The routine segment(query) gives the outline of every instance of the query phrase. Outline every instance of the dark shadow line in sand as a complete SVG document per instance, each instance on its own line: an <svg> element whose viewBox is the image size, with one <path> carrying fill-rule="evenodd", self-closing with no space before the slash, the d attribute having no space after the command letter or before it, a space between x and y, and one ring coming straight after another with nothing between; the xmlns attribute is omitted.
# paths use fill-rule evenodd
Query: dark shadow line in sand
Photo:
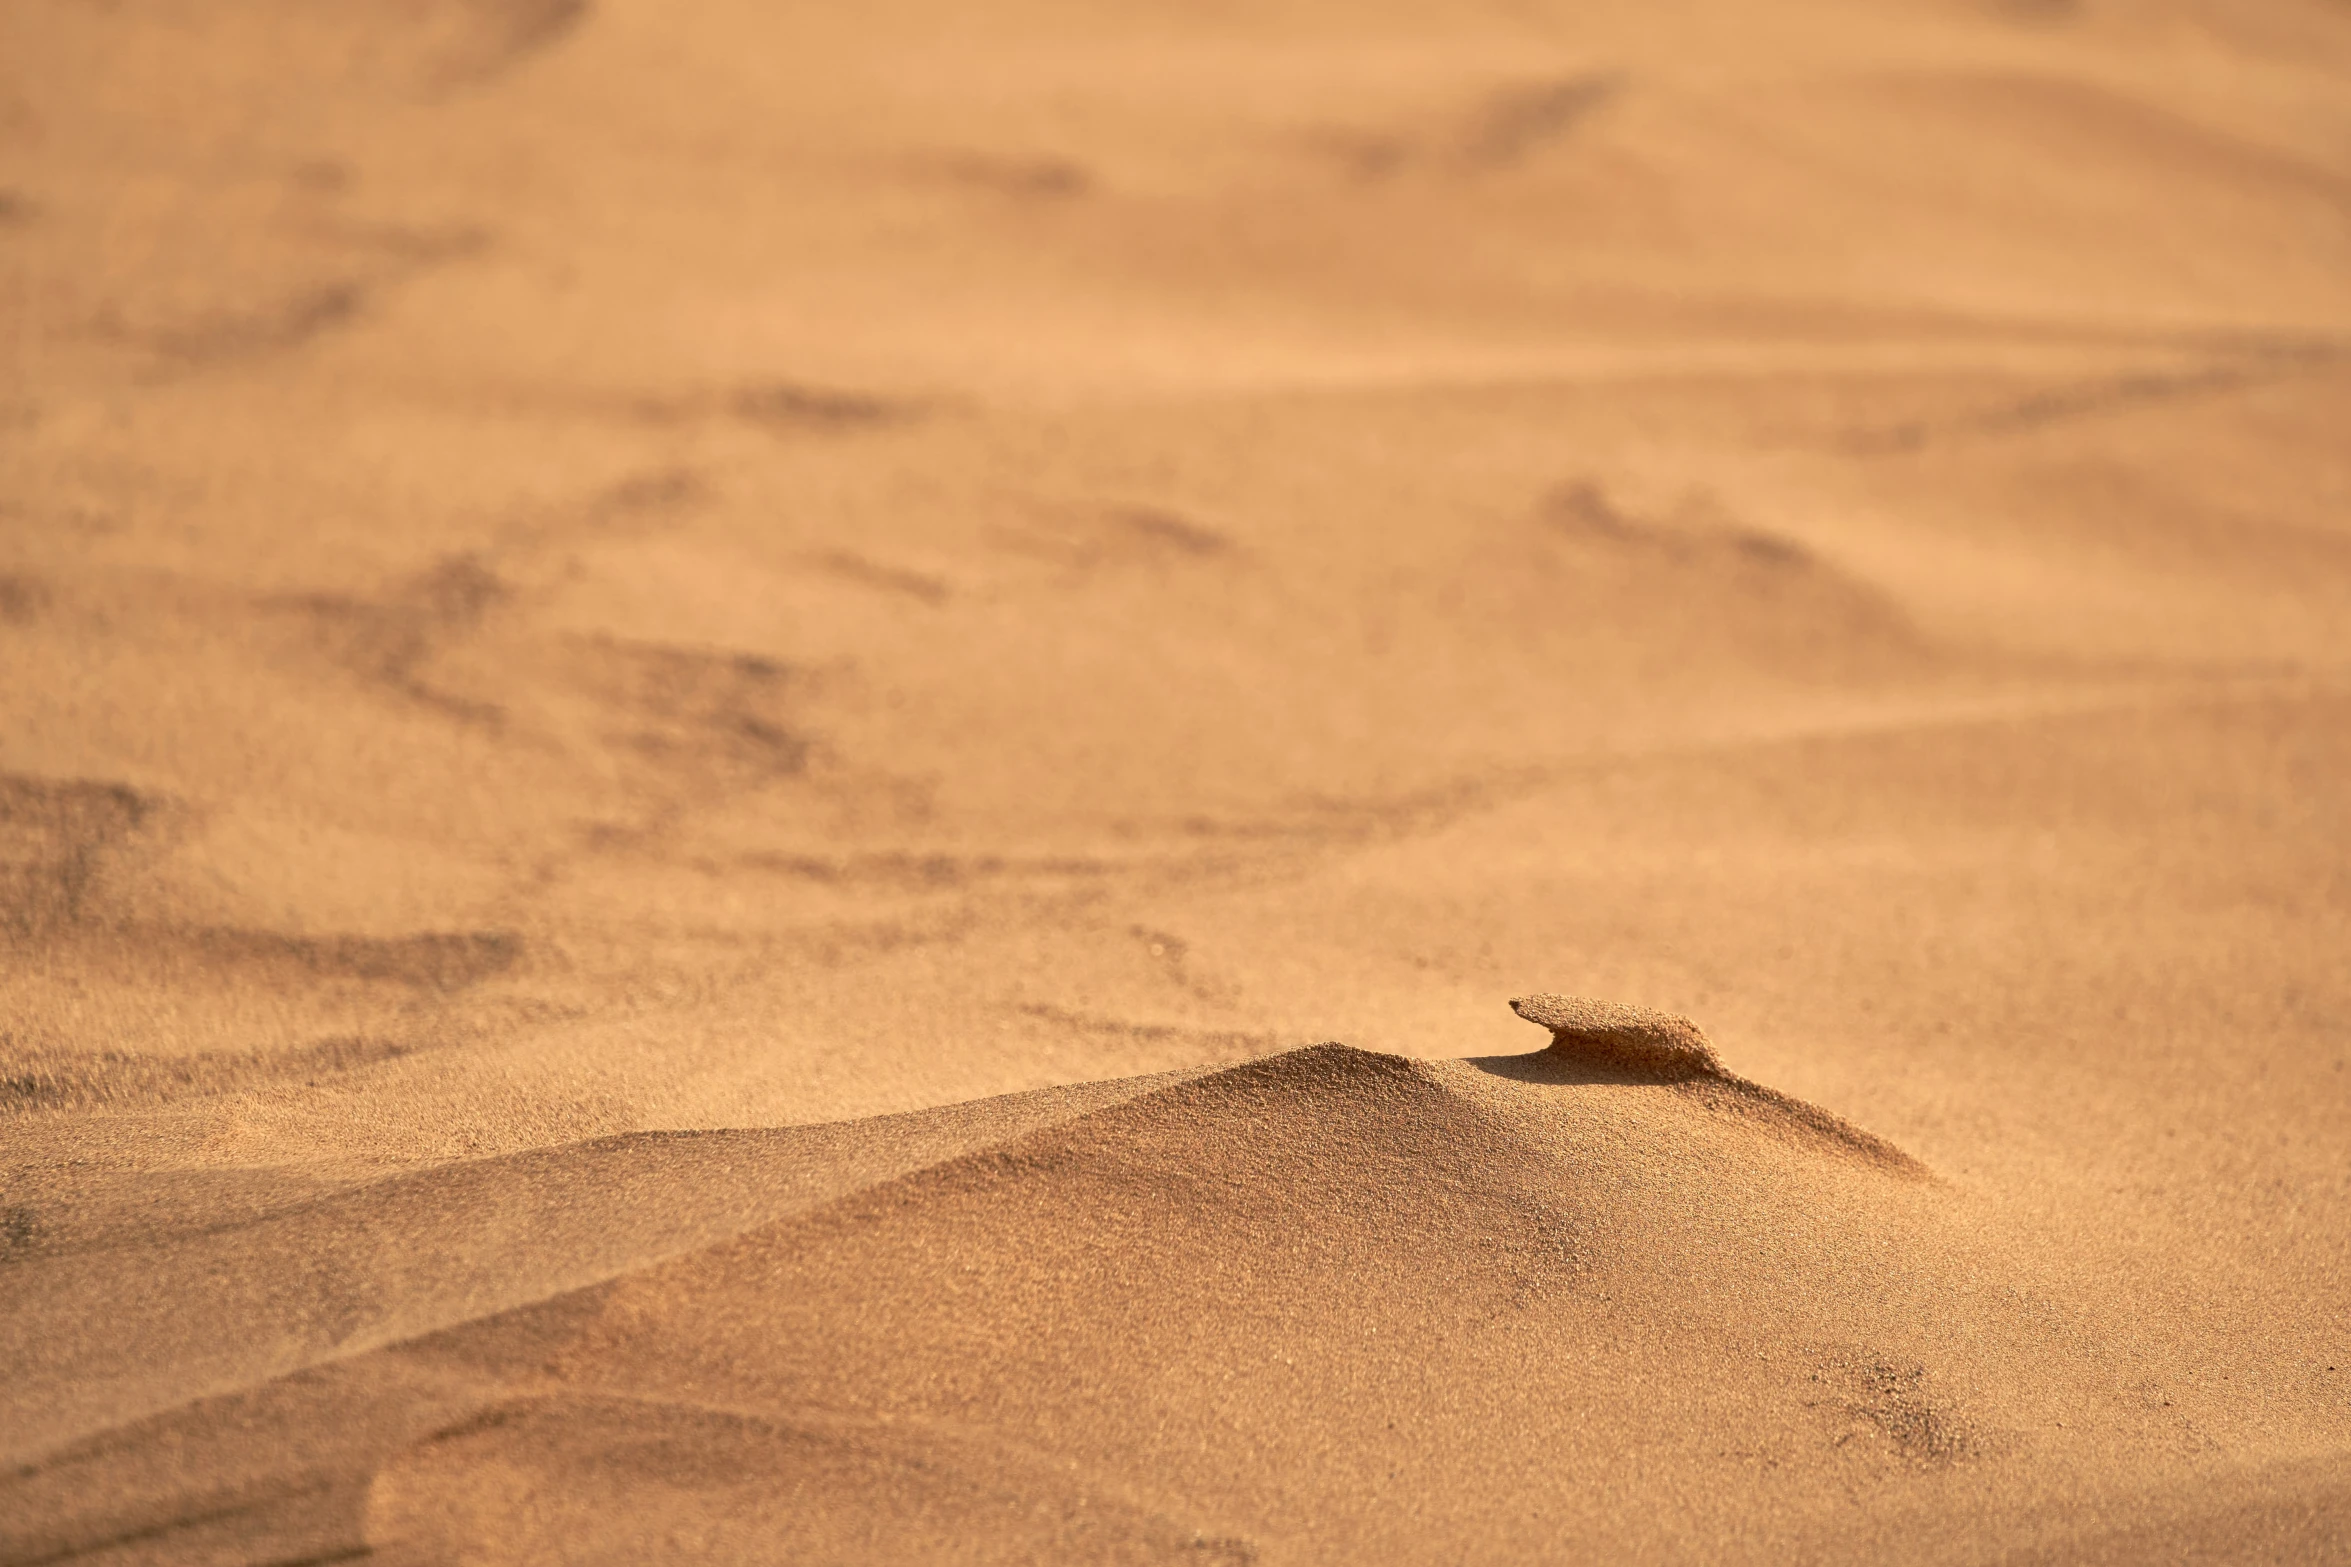
<svg viewBox="0 0 2351 1567"><path fill-rule="evenodd" d="M1465 126L1451 159L1457 167L1474 173L1508 169L1522 164L1551 143L1565 137L1625 88L1623 74L1605 71L1502 88L1481 101Z"/></svg>
<svg viewBox="0 0 2351 1567"><path fill-rule="evenodd" d="M0 1567L40 1567L159 1542L173 1535L246 1517L283 1503L325 1489L325 1482L314 1479L263 1486L144 1523L105 1536L52 1546L38 1553L0 1558ZM346 1554L331 1554L322 1558L297 1558L283 1567L296 1567L306 1560L329 1561L355 1559ZM261 1567L281 1567L274 1561Z"/></svg>
<svg viewBox="0 0 2351 1567"><path fill-rule="evenodd" d="M420 84L426 102L440 101L463 90L483 86L554 47L585 24L591 12L590 0L476 0L468 7L476 24L472 35L441 51L438 58L427 61Z"/></svg>
<svg viewBox="0 0 2351 1567"><path fill-rule="evenodd" d="M716 1455L728 1448L816 1445L915 1477L970 1481L984 1476L997 1485L1016 1485L1033 1497L1055 1496L1076 1501L1098 1527L1163 1533L1169 1547L1206 1562L1254 1563L1255 1545L1238 1535L1212 1535L1179 1522L1181 1503L1138 1486L1133 1477L1098 1469L1032 1446L1004 1429L900 1410L889 1414L813 1403L789 1403L756 1407L624 1390L562 1389L511 1394L406 1444L405 1453L495 1434L542 1440L591 1433L612 1418L658 1431L679 1449ZM722 1461L717 1485L728 1483Z"/></svg>
<svg viewBox="0 0 2351 1567"><path fill-rule="evenodd" d="M323 1364L595 1290L619 1277L805 1214L866 1191L1206 1074L1182 1069L1131 1078L1022 1091L929 1109L799 1126L637 1131L404 1172L169 1234L128 1235L95 1245L50 1247L12 1260L11 1266L74 1266L102 1254L155 1269L167 1262L206 1287L210 1241L241 1232L272 1265L258 1275L254 1311L282 1307L285 1280L368 1282L380 1271L376 1243L388 1227L434 1237L445 1253L469 1236L481 1247L465 1266L442 1265L442 1290L405 1297L398 1312L365 1317L303 1352L297 1365L209 1377L201 1389L162 1400L150 1408L12 1450L8 1423L28 1410L0 1394L0 1475L11 1465L37 1465L97 1438L197 1403L301 1375ZM599 1253L567 1269L537 1269L538 1283L514 1287L532 1252L487 1242L518 1225L541 1239L593 1230L605 1237ZM718 1170L703 1169L700 1206L682 1213L674 1198L681 1157L719 1153ZM89 1369L60 1360L34 1369L44 1389Z"/></svg>
<svg viewBox="0 0 2351 1567"><path fill-rule="evenodd" d="M2324 339L2256 348L2240 357L2173 372L2139 372L2053 385L2008 401L1939 420L1912 420L1848 430L1842 438L1843 449L1857 456L1901 455L1957 439L2020 436L2078 420L2166 405L2184 400L2258 390L2299 375L2323 371L2341 363L2351 349Z"/></svg>
<svg viewBox="0 0 2351 1567"><path fill-rule="evenodd" d="M2032 1521L2055 1525L2056 1541L1974 1558L1985 1567L2117 1567L2153 1561L2199 1564L2290 1562L2309 1565L2351 1563L2351 1482L2341 1478L2342 1456L2290 1461L2237 1478L2137 1498L2137 1521L2115 1524L2120 1509L2110 1512L2104 1526L2074 1534L2070 1508L2057 1521L2044 1514Z"/></svg>

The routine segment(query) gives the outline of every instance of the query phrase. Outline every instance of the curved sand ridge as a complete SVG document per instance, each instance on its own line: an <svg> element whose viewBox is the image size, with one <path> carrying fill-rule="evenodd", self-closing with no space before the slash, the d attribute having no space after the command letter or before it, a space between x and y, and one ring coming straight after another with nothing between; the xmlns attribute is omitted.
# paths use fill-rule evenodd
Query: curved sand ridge
<svg viewBox="0 0 2351 1567"><path fill-rule="evenodd" d="M1947 1188L1888 1178L1884 1146L1829 1116L1716 1071L1664 1080L1568 1050L1435 1062L1320 1044L1123 1097L1073 1100L1067 1115L609 1282L188 1406L49 1455L0 1482L7 1559L79 1550L130 1525L264 1560L370 1549L384 1560L649 1560L689 1535L726 1560L1418 1560L1477 1537L1496 1561L1562 1549L1615 1559L1771 1559L1794 1543L1881 1549L1903 1523L1902 1487L1995 1497L2022 1518L2050 1487L2080 1481L2081 1450L2053 1461L2041 1432L2143 1405L2144 1364L2125 1388L2048 1309L1997 1286ZM1686 1500L1669 1541L1627 1500L1664 1485ZM1634 1013L1549 1010L1547 1017L1635 1019L1610 1037L1688 1038ZM1862 1492L1888 1502L1863 1517L1834 1500ZM409 1215L419 1244L449 1216Z"/></svg>
<svg viewBox="0 0 2351 1567"><path fill-rule="evenodd" d="M1541 993L1512 999L1511 1006L1521 1017L1551 1031L1554 1051L1591 1063L1667 1080L1722 1075L1719 1061L1702 1031L1689 1020L1626 1005L1553 993Z"/></svg>
<svg viewBox="0 0 2351 1567"><path fill-rule="evenodd" d="M1512 999L1511 1006L1518 1015L1552 1032L1548 1056L1637 1079L1679 1084L1722 1108L1760 1117L1788 1131L1816 1138L1896 1172L1917 1177L1931 1176L1926 1167L1900 1148L1820 1108L1726 1071L1702 1029L1688 1019L1621 1004L1555 993L1539 993Z"/></svg>

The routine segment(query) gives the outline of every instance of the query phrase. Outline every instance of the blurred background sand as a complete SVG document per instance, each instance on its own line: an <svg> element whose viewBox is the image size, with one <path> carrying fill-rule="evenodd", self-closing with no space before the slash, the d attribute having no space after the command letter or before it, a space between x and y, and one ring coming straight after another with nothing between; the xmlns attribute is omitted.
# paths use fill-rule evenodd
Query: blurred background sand
<svg viewBox="0 0 2351 1567"><path fill-rule="evenodd" d="M627 0L13 0L0 11L0 1093L0 1559L1009 1559L2351 1559L2351 963L2351 11L2329 0L1490 4L654 6ZM1539 1044L1504 1001L1547 988L1694 1016L1736 1070L1889 1138L1938 1177L1906 1184L1651 1084L1515 1078L1458 1064ZM1200 1076L1330 1039L1430 1066L1327 1052Z"/></svg>

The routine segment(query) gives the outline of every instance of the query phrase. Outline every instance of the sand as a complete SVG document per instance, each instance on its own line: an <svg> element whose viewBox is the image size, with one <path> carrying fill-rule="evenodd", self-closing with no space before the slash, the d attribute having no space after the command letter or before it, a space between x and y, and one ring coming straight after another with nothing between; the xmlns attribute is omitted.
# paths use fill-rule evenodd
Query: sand
<svg viewBox="0 0 2351 1567"><path fill-rule="evenodd" d="M1676 0L1675 4L653 5L637 0L12 0L0 41L0 1562L2351 1562L2351 12L2327 0Z"/></svg>

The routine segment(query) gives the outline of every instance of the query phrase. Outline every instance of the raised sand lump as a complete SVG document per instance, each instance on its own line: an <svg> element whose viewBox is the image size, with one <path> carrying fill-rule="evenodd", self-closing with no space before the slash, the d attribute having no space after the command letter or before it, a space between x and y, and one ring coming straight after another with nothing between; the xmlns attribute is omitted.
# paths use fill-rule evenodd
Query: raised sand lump
<svg viewBox="0 0 2351 1567"><path fill-rule="evenodd" d="M1510 1004L1520 1016L1552 1031L1552 1046L1539 1055L1640 1080L1673 1084L1701 1103L1770 1128L1777 1134L1862 1159L1886 1172L1929 1180L1932 1172L1905 1151L1821 1108L1725 1070L1703 1032L1688 1019L1624 1005L1547 992L1516 998Z"/></svg>
<svg viewBox="0 0 2351 1567"><path fill-rule="evenodd" d="M1704 1033L1688 1019L1620 1004L1554 993L1542 993L1515 998L1510 1005L1521 1017L1552 1031L1552 1051L1597 1065L1648 1076L1676 1078L1723 1075L1721 1065Z"/></svg>

